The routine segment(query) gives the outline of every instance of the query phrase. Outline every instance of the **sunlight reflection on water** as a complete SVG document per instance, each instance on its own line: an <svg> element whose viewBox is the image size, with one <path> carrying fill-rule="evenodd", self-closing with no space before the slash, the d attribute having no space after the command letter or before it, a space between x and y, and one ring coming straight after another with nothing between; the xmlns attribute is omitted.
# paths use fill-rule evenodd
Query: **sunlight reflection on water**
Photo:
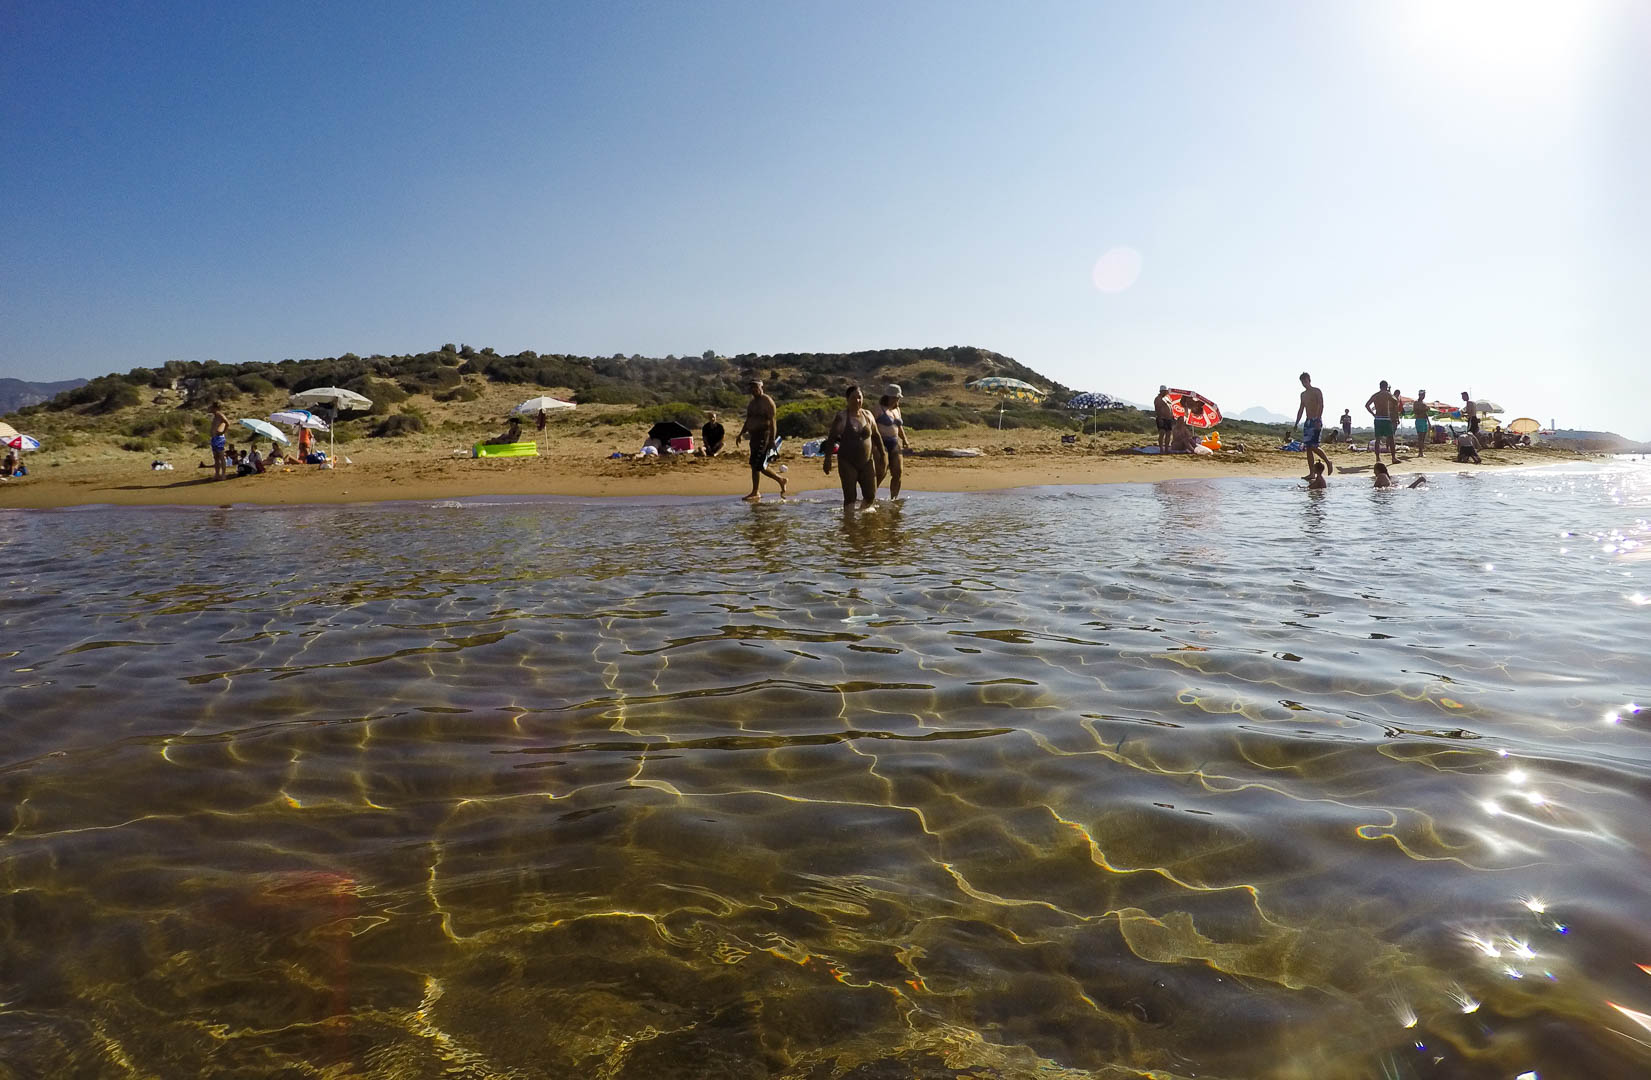
<svg viewBox="0 0 1651 1080"><path fill-rule="evenodd" d="M5 966L0 1057L29 1075L196 1075L332 1068L343 1076L913 1075L1403 1076L1642 1075L1651 1062L1632 1020L1650 1008L1649 872L1646 596L1651 472L1623 465L1442 478L1417 492L1340 483L1323 497L1267 480L913 497L846 519L825 497L786 502L501 500L384 507L6 513L0 618Z"/></svg>

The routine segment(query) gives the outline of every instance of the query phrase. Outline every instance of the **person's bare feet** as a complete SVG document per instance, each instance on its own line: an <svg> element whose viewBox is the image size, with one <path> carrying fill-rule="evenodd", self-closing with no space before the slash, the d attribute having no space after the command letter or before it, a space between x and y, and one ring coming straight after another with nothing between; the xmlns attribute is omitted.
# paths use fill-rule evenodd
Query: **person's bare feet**
<svg viewBox="0 0 1651 1080"><path fill-rule="evenodd" d="M742 497L742 501L760 501L761 497L760 493L754 492Z"/></svg>
<svg viewBox="0 0 1651 1080"><path fill-rule="evenodd" d="M1325 462L1327 473L1332 474L1335 472L1335 468L1327 456L1325 458Z"/></svg>
<svg viewBox="0 0 1651 1080"><path fill-rule="evenodd" d="M780 489L781 487L780 495L782 499L786 496L787 488L787 481L783 478L779 480Z"/></svg>

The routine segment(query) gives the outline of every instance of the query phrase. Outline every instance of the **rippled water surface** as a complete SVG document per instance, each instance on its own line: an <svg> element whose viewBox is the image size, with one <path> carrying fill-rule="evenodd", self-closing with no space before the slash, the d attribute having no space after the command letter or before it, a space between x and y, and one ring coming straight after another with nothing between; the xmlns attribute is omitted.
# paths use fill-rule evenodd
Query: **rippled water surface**
<svg viewBox="0 0 1651 1080"><path fill-rule="evenodd" d="M1423 491L1374 491L1351 479L1311 495L1284 481L1230 481L968 495L925 495L845 519L833 500L461 503L306 509L110 510L0 515L0 1076L13 1077L1185 1077L1645 1077L1651 1064L1651 772L1651 592L1651 465L1617 464L1442 478Z"/></svg>

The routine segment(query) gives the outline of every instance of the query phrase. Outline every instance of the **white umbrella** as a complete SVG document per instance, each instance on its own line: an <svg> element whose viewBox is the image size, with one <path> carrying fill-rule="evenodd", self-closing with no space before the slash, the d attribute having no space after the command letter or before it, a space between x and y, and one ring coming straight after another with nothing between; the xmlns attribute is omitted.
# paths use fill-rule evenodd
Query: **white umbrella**
<svg viewBox="0 0 1651 1080"><path fill-rule="evenodd" d="M240 418L239 423L243 426L248 428L258 435L284 445L290 443L286 434L267 421L254 418Z"/></svg>
<svg viewBox="0 0 1651 1080"><path fill-rule="evenodd" d="M280 411L270 414L268 420L277 424L323 431L331 429L329 423L317 415L307 410L294 409Z"/></svg>
<svg viewBox="0 0 1651 1080"><path fill-rule="evenodd" d="M294 393L288 401L294 406L306 408L321 404L330 405L338 411L364 411L371 408L372 404L371 400L357 393L339 387L320 387Z"/></svg>
<svg viewBox="0 0 1651 1080"><path fill-rule="evenodd" d="M329 405L336 411L364 411L371 408L372 404L371 400L357 393L336 387L320 387L295 393L289 398L289 403L297 407L306 408L317 405ZM333 464L333 432L329 426L329 439L328 468Z"/></svg>
<svg viewBox="0 0 1651 1080"><path fill-rule="evenodd" d="M19 433L7 423L0 421L0 440L7 440L16 437Z"/></svg>
<svg viewBox="0 0 1651 1080"><path fill-rule="evenodd" d="M549 412L562 409L576 409L575 403L546 396L539 396L525 401L512 409L512 413L523 415L531 415L541 411Z"/></svg>

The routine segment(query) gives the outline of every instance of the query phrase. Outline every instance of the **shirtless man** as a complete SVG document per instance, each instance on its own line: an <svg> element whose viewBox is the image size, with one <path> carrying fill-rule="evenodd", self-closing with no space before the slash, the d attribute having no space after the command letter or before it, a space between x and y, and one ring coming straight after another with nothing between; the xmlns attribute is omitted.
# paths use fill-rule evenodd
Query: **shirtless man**
<svg viewBox="0 0 1651 1080"><path fill-rule="evenodd" d="M1307 454L1310 473L1305 479L1311 480L1312 466L1315 456L1322 461L1327 473L1334 473L1334 467L1320 445L1323 429L1323 395L1321 390L1312 386L1309 372L1302 372L1298 378L1303 388L1295 420L1290 430L1293 436L1297 423L1302 425L1302 442ZM1304 412L1307 420L1302 424L1302 419Z"/></svg>
<svg viewBox="0 0 1651 1080"><path fill-rule="evenodd" d="M228 465L226 452L229 421L222 411L220 406L215 403L211 406L212 411L210 427L210 444L213 455L214 480L226 479L228 475Z"/></svg>
<svg viewBox="0 0 1651 1080"><path fill-rule="evenodd" d="M1170 438L1173 427L1174 415L1167 396L1168 392L1167 385L1161 385L1159 393L1153 402L1158 440L1159 455L1167 455L1170 451Z"/></svg>
<svg viewBox="0 0 1651 1080"><path fill-rule="evenodd" d="M1393 464L1397 464L1396 454L1394 413L1398 408L1398 401L1391 392L1387 380L1381 380L1379 390L1368 398L1365 407L1372 417L1375 431L1374 446L1377 460L1379 461L1383 443L1385 440Z"/></svg>
<svg viewBox="0 0 1651 1080"><path fill-rule="evenodd" d="M1477 437L1479 430L1479 421L1476 404L1466 391L1460 395L1464 403L1462 410L1463 417L1467 424L1469 433Z"/></svg>
<svg viewBox="0 0 1651 1080"><path fill-rule="evenodd" d="M762 379L752 378L748 384L751 396L744 423L733 444L737 447L742 439L750 438L749 461L752 479L752 491L743 498L747 501L755 501L761 498L758 488L761 476L766 476L779 484L782 499L786 492L786 479L767 469L768 455L776 436L776 407L773 399L764 392Z"/></svg>
<svg viewBox="0 0 1651 1080"><path fill-rule="evenodd" d="M1431 410L1426 403L1426 389L1420 389L1413 406L1414 425L1417 437L1418 453L1419 458L1425 456L1425 448L1429 435Z"/></svg>

